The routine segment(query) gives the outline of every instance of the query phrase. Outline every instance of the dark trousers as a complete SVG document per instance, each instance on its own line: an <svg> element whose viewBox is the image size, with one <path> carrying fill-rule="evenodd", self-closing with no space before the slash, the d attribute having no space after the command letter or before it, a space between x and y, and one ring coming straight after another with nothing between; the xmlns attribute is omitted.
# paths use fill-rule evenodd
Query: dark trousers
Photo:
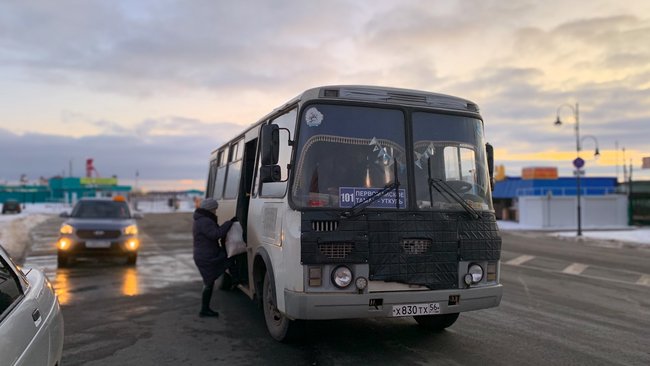
<svg viewBox="0 0 650 366"><path fill-rule="evenodd" d="M215 284L210 284L212 285L206 285L203 287L202 296L202 304L201 311L205 312L206 311L211 310L209 304L210 306L210 301L212 296L214 285Z"/></svg>

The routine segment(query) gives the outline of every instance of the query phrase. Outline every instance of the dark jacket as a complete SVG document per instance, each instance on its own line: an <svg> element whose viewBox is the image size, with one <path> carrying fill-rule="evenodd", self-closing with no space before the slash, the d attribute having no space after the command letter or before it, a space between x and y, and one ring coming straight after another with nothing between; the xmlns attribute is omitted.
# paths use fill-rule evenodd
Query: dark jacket
<svg viewBox="0 0 650 366"><path fill-rule="evenodd" d="M195 210L193 217L194 218L193 227L193 258L206 285L212 285L216 279L224 273L227 265L227 257L225 249L219 245L219 240L225 237L232 224L229 220L219 227L216 215L207 210L199 208Z"/></svg>

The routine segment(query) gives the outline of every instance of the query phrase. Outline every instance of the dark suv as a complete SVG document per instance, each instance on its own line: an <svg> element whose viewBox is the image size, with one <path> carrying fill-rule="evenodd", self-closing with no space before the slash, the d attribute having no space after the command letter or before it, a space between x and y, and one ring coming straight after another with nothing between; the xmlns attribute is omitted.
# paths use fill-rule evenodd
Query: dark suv
<svg viewBox="0 0 650 366"><path fill-rule="evenodd" d="M58 258L59 267L66 267L74 257L87 256L126 256L128 265L135 265L140 244L138 237L138 229L135 219L142 217L138 214L132 215L130 208L126 201L120 197L112 199L82 199L74 207L71 213L62 213L61 216L69 218L61 225L59 238L57 242Z"/></svg>
<svg viewBox="0 0 650 366"><path fill-rule="evenodd" d="M21 213L21 206L19 201L11 199L8 199L3 203L2 208L2 214L11 213Z"/></svg>

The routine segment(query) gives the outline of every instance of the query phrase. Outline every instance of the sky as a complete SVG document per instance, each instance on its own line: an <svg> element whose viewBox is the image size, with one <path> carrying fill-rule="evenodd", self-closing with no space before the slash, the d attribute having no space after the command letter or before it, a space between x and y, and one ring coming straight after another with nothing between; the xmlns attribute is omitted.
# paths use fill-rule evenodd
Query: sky
<svg viewBox="0 0 650 366"><path fill-rule="evenodd" d="M3 0L0 4L0 182L16 182L23 173L30 180L58 175L84 175L85 160L92 157L100 176L117 176L124 184L138 184L146 190L204 188L210 151L300 92L315 86L338 84L366 84L425 90L464 97L478 104L485 122L486 140L494 145L496 165L505 165L507 175L519 176L524 166L557 166L562 176L572 175L571 162L576 156L575 109L577 105L586 176L623 176L623 163L633 166L635 179L650 179L650 169L641 170L641 158L650 155L650 0L526 1L332 0L325 2L291 0L226 2L213 0L193 1ZM557 128L553 123L558 112L564 124ZM596 139L601 154L593 158Z"/></svg>

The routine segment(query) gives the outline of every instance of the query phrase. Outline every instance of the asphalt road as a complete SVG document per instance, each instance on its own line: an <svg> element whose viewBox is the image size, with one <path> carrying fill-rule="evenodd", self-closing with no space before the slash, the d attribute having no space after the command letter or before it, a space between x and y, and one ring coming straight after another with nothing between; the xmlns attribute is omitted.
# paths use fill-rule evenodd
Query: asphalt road
<svg viewBox="0 0 650 366"><path fill-rule="evenodd" d="M200 365L213 364L246 365L419 365L439 364L462 365L576 365L650 365L650 250L613 243L554 239L538 233L504 233L501 280L505 287L502 303L498 308L462 314L452 327L442 333L428 333L420 330L411 318L322 321L306 323L305 336L297 343L285 345L275 342L267 335L261 310L242 293L215 291L212 305L222 313L218 319L198 318L201 281L191 257L191 214L149 214L140 223L143 240L137 267L126 267L121 260L85 260L68 269L57 269L54 246L60 219L52 218L31 232L32 246L25 264L43 267L57 290L65 318L65 339L63 361L65 365Z"/></svg>

